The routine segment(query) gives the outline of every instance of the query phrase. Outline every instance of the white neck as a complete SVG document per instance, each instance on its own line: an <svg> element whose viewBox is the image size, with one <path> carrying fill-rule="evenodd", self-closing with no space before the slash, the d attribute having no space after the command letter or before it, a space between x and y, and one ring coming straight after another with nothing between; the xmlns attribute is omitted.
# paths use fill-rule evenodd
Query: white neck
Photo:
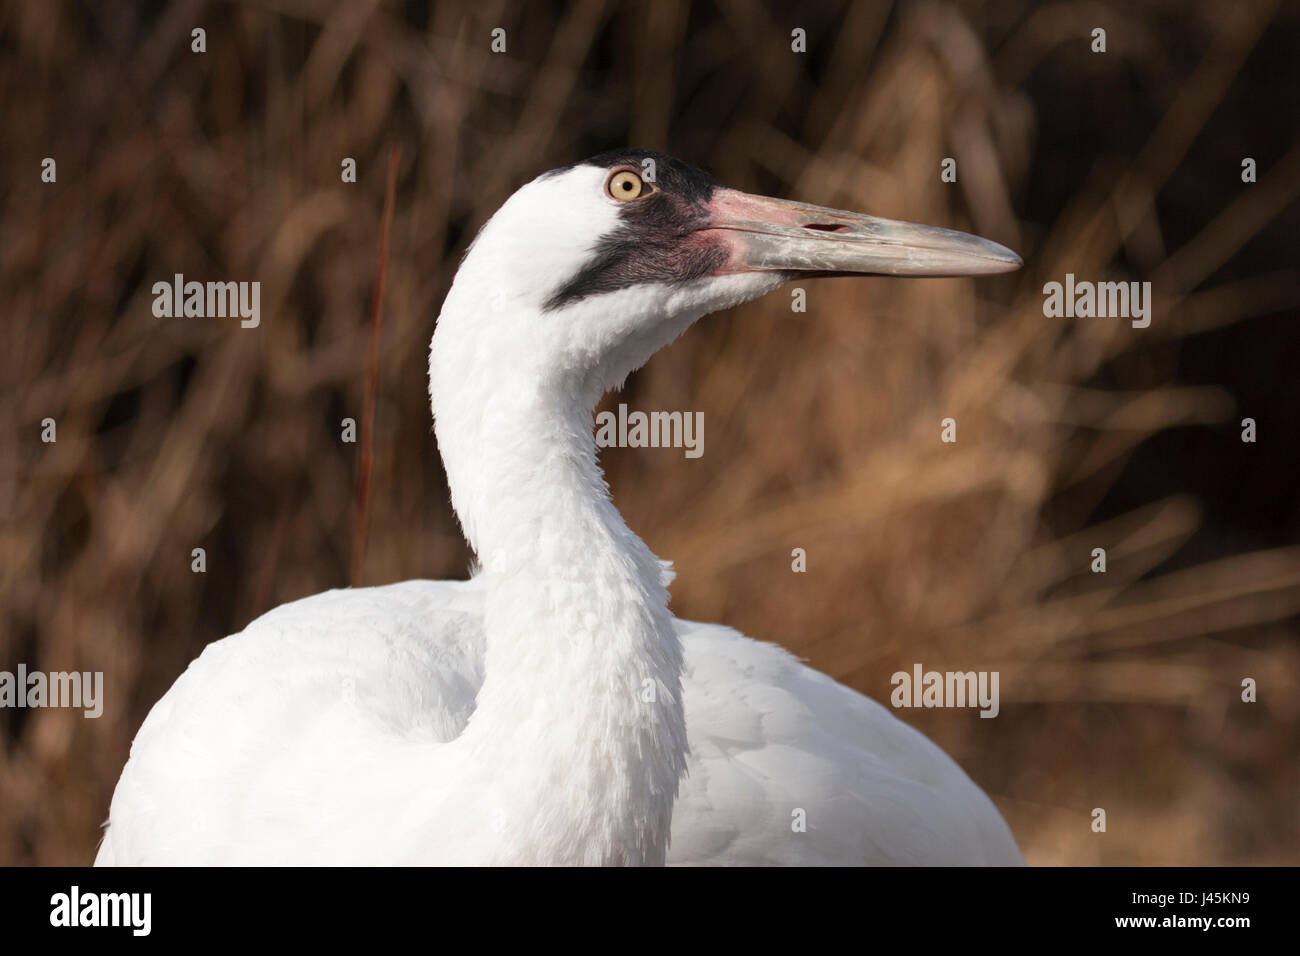
<svg viewBox="0 0 1300 956"><path fill-rule="evenodd" d="M497 862L615 864L663 863L666 854L672 807L688 749L681 695L681 648L672 626L660 563L625 523L612 503L596 460L592 413L603 387L595 378L562 385L536 369L510 368L511 381L490 381L465 350L448 302L435 335L430 365L436 428L455 508L481 563L487 584L485 678L461 744L474 754L474 765L493 767L487 815L499 832Z"/></svg>
<svg viewBox="0 0 1300 956"><path fill-rule="evenodd" d="M621 230L617 204L603 196L604 170L580 166L560 175L544 175L518 190L481 230L461 264L439 317L430 353L430 398L453 505L480 562L487 587L485 675L470 722L456 744L480 807L466 833L492 829L485 856L498 863L662 863L666 856L672 808L688 750L681 687L682 652L667 605L663 567L613 507L596 459L592 413L599 398L705 314L754 298L783 281L779 273L733 274L681 284L642 282L549 308L550 295L596 255L602 239Z"/></svg>

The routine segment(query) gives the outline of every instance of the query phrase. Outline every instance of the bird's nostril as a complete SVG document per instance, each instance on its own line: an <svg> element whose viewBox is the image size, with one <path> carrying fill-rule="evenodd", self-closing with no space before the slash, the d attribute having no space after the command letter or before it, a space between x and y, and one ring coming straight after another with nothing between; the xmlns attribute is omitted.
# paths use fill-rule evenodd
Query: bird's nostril
<svg viewBox="0 0 1300 956"><path fill-rule="evenodd" d="M803 226L803 228L811 230L831 232L841 232L848 231L848 226L841 224L808 223Z"/></svg>

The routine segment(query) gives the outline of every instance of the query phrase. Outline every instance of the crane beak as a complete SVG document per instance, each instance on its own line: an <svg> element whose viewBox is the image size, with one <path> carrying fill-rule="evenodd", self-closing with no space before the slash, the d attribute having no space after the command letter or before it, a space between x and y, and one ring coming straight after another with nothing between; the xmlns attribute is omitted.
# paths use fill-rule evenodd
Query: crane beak
<svg viewBox="0 0 1300 956"><path fill-rule="evenodd" d="M779 271L811 276L856 275L925 276L974 276L1004 273L1018 269L1024 262L1015 252L995 242L950 229L890 220L797 202L762 197L724 188L717 190L709 204L711 218L702 230L726 245L731 256L716 273L721 275L760 271Z"/></svg>

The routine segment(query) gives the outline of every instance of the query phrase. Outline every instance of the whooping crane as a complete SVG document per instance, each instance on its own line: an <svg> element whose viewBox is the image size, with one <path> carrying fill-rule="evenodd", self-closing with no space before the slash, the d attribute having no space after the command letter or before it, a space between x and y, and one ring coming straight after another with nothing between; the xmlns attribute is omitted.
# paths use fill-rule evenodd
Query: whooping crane
<svg viewBox="0 0 1300 956"><path fill-rule="evenodd" d="M330 591L279 607L203 651L151 711L138 733L113 799L98 864L1009 864L1022 862L1015 841L990 800L942 750L877 703L802 665L783 649L720 626L675 620L668 608L669 570L626 525L609 498L592 437L596 402L703 315L753 299L792 279L830 275L952 276L1004 273L1022 261L1001 245L963 233L745 194L670 156L623 149L541 175L512 195L472 242L445 301L430 349L430 398L453 505L480 565L473 579Z"/></svg>

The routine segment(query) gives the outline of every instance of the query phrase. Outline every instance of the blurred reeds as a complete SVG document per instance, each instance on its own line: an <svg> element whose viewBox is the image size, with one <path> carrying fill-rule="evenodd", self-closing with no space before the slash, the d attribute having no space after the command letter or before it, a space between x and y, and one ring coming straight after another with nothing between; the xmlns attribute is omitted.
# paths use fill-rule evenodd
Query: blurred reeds
<svg viewBox="0 0 1300 956"><path fill-rule="evenodd" d="M0 356L0 666L105 671L105 715L0 710L0 863L86 863L131 740L147 710L202 647L277 604L349 582L359 446L340 442L342 418L362 419L387 155L402 144L380 343L363 583L464 576L469 557L450 512L427 409L426 349L443 293L472 234L515 187L540 171L619 143L667 149L741 188L975 231L1022 251L1026 270L994 280L808 282L808 313L791 314L789 290L701 323L610 400L705 413L705 456L689 461L673 450L613 449L604 458L617 503L656 553L677 563L674 610L780 643L882 702L895 669L1000 669L1003 712L903 711L991 792L1032 863L1299 863L1300 546L1184 557L1215 503L1170 493L1126 509L1101 508L1143 443L1176 427L1214 430L1228 471L1297 450L1239 442L1240 409L1230 389L1180 379L1179 342L1257 316L1295 311L1300 295L1294 261L1222 279L1219 271L1293 205L1300 187L1300 149L1273 158L1250 188L1213 187L1187 241L1168 243L1157 203L1267 30L1300 36L1297 12L1274 3L820 3L789 11L739 0L702 4L333 3L304 0L230 5L180 1L140 5L14 3L0 17L0 101L5 133L0 289L7 347ZM1021 85L1044 70L1075 86L1130 68L1155 123L1121 156L1042 137L1045 117ZM1081 277L1152 280L1156 311L1150 330L1110 320L1045 320L1041 284L1070 271ZM172 277L262 281L262 324L153 318L151 284ZM1046 219L1021 220L1016 200L1042 170L1069 177L1069 198ZM1111 62L1088 57L1086 36L1099 19L1110 24ZM790 26L808 30L808 58L789 52ZM958 184L937 181L943 156L958 159ZM1239 703L1244 676L1260 682L1259 704ZM42 157L58 159L58 183L39 183ZM1090 832L1091 808L1107 808L1109 833ZM507 28L508 52L489 52L489 30ZM342 158L357 159L359 183L340 183ZM790 573L793 547L808 549L808 573ZM40 420L56 419L58 443L40 443ZM1090 573L1092 548L1107 548L1107 573ZM957 419L957 444L938 441L944 417ZM207 29L207 53L189 52L193 27ZM193 547L207 549L207 574L190 572Z"/></svg>

